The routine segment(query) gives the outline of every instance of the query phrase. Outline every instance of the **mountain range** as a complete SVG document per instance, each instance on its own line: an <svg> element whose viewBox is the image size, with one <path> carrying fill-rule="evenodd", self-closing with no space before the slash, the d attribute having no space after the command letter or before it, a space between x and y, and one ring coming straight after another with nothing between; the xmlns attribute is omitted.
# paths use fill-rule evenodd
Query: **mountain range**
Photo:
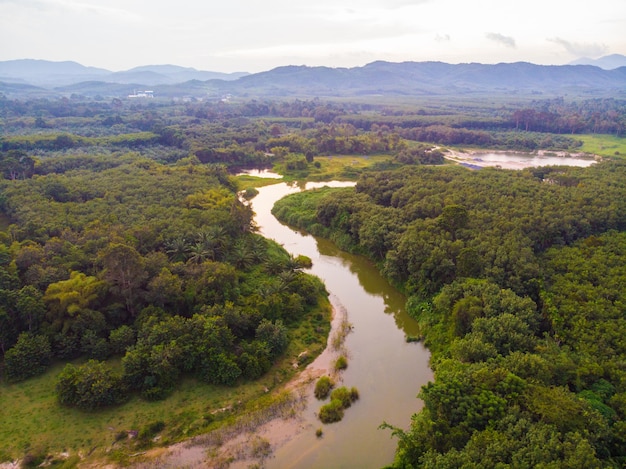
<svg viewBox="0 0 626 469"><path fill-rule="evenodd" d="M574 61L570 62L570 65L591 65L599 67L608 70L610 70L625 66L626 66L626 56L619 54L612 54L610 55L604 56L597 59L593 59L585 57L578 59Z"/></svg>
<svg viewBox="0 0 626 469"><path fill-rule="evenodd" d="M69 61L57 62L29 59L0 62L0 82L28 84L48 88L63 86L89 81L98 81L108 83L158 85L181 83L192 80L201 80L205 81L210 79L233 80L249 74L245 72L227 73L205 71L173 65L152 65L136 67L125 71L115 72L100 68L84 66L76 62Z"/></svg>
<svg viewBox="0 0 626 469"><path fill-rule="evenodd" d="M597 65L581 64L554 66L537 65L525 62L501 63L492 65L476 63L454 64L439 62L405 62L397 63L377 61L361 67L341 68L298 66L286 66L255 74L210 72L171 65L148 65L120 72L112 72L104 69L84 66L75 62L51 62L39 60L13 60L0 63L0 92L7 96L68 96L73 95L111 97L126 97L138 90L152 90L155 97L173 98L178 97L211 98L219 99L227 94L243 97L270 96L281 97L331 97L376 95L417 96L497 94L510 95L608 95L616 97L626 97L626 66L608 70ZM626 65L626 56L615 56L606 56L604 63L618 63L621 57Z"/></svg>

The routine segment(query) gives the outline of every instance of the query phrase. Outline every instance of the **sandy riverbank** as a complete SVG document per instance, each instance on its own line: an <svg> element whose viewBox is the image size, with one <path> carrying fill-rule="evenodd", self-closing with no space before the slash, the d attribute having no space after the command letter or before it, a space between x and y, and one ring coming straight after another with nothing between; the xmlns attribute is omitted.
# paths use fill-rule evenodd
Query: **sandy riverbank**
<svg viewBox="0 0 626 469"><path fill-rule="evenodd" d="M275 393L285 395L279 402L270 408L240 418L238 422L232 426L214 431L165 448L154 449L142 455L142 461L132 466L136 469L194 468L218 468L241 469L251 467L263 467L265 461L272 456L273 452L302 433L308 431L314 433L317 427L314 422L306 421L302 415L309 399L313 399L313 392L316 380L323 375L333 376L335 380L339 379L334 369L334 363L340 354L345 354L344 339L350 328L347 319L347 311L335 298L331 297L333 312L330 332L325 350L297 376Z"/></svg>

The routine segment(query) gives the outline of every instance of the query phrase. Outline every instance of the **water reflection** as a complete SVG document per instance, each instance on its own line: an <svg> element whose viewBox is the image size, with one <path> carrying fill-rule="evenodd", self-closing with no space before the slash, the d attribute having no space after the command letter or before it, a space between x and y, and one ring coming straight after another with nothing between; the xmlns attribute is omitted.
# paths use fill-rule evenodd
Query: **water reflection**
<svg viewBox="0 0 626 469"><path fill-rule="evenodd" d="M535 153L511 152L472 152L468 153L453 151L449 151L446 158L466 166L470 166L478 169L484 167L497 167L505 169L513 169L517 170L531 167L548 166L563 166L586 167L596 164L597 160L586 155L571 155L563 153L554 153L542 151Z"/></svg>

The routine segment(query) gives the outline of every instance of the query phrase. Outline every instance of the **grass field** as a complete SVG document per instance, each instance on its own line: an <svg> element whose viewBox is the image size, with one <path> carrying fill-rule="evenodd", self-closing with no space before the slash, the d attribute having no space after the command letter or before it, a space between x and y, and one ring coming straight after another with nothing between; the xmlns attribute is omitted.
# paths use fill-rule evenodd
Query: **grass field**
<svg viewBox="0 0 626 469"><path fill-rule="evenodd" d="M605 135L596 134L592 135L577 135L574 137L581 140L584 142L581 150L585 152L607 157L626 157L626 138L622 137L617 137L610 135Z"/></svg>
<svg viewBox="0 0 626 469"><path fill-rule="evenodd" d="M301 369L324 349L330 326L330 307L327 301L323 301L323 310L309 313L298 329L290 331L292 339L284 358L259 380L232 387L208 385L186 377L167 399L151 403L134 396L123 405L92 412L86 412L60 406L56 399L54 388L57 376L65 365L57 364L44 374L21 383L0 385L0 462L30 457L41 459L47 455L54 456L62 452L97 460L114 457L117 462L127 462L129 455L152 445L164 445L232 423L238 417L271 405L281 386L298 372L293 364L304 350L308 351L306 362L301 364ZM157 444L148 429L160 422L165 423ZM131 430L150 435L148 439L127 440L126 434ZM110 362L114 366L120 366L118 360Z"/></svg>
<svg viewBox="0 0 626 469"><path fill-rule="evenodd" d="M284 181L297 181L305 179L309 181L346 180L357 180L358 178L365 169L377 165L382 165L391 164L392 158L390 155L379 154L362 156L349 155L315 156L313 164L309 164L306 170L286 170L282 164L276 164L274 171L284 175Z"/></svg>

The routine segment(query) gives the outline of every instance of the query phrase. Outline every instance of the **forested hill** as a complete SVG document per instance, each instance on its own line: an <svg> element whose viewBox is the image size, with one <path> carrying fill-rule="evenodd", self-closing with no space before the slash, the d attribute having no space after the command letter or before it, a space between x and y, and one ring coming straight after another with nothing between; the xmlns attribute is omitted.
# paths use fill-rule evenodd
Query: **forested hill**
<svg viewBox="0 0 626 469"><path fill-rule="evenodd" d="M351 96L374 95L427 96L489 93L504 95L537 95L548 94L588 96L610 93L614 97L626 94L626 66L609 71L592 65L543 66L524 62L489 65L476 63L450 64L439 62L408 62L396 63L377 61L361 67L339 68L296 66L279 67L268 71L234 78L239 75L221 76L175 67L176 74L168 68L143 67L113 74L76 73L73 80L63 69L63 82L44 82L42 77L59 77L58 65L47 72L45 66L39 63L35 74L13 69L7 71L7 62L0 62L0 92L12 97L20 91L33 93L31 89L8 87L10 83L27 83L41 86L51 94L68 95L73 93L88 96L126 96L135 89L152 89L156 97L209 97L220 98L227 94L249 97L260 96ZM121 89L120 84L128 85Z"/></svg>
<svg viewBox="0 0 626 469"><path fill-rule="evenodd" d="M548 92L588 92L612 90L626 92L626 66L612 71L590 66L542 66L524 62L489 65L474 63L453 65L441 62L411 62L395 63L379 61L361 67L349 68L338 68L295 66L277 68L270 71L247 76L228 84L228 89L239 92L253 90L285 95L306 94L333 95L359 95L388 94L429 95L486 92L508 93L527 92L543 93Z"/></svg>

